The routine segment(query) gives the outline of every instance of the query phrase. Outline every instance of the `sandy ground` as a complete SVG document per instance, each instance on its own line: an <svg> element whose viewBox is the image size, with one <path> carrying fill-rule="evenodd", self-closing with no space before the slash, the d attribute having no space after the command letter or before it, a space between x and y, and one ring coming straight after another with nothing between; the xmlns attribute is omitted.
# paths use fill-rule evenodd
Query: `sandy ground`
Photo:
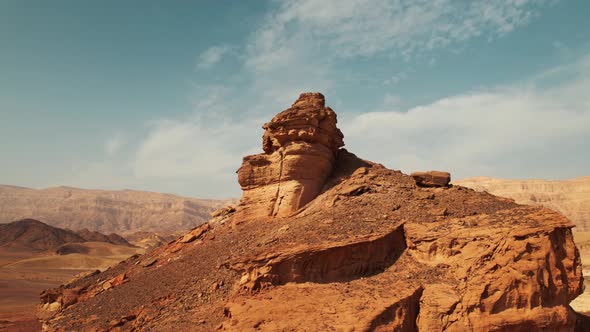
<svg viewBox="0 0 590 332"><path fill-rule="evenodd" d="M63 281L69 279L81 270L30 270L10 271L0 268L0 331L31 331L40 330L41 326L35 316L36 310L36 306L39 301L39 294L42 290L60 285Z"/></svg>
<svg viewBox="0 0 590 332"><path fill-rule="evenodd" d="M12 332L19 331L40 331L41 326L36 317L36 307L39 302L39 295L42 290L55 287L70 279L80 272L99 269L104 269L135 253L142 253L142 249L124 247L101 243L88 243L89 254L52 255L9 250L5 248L0 249L0 332L8 331Z"/></svg>

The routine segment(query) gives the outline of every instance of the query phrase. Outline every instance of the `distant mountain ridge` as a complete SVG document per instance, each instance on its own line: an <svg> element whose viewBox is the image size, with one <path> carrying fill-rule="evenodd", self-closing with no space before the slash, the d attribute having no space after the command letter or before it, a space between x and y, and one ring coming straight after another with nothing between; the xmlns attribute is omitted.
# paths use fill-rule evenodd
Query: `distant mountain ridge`
<svg viewBox="0 0 590 332"><path fill-rule="evenodd" d="M106 190L94 190L66 187L58 187L43 189L35 189L6 185L0 185L0 223L5 223L21 219L29 218L42 220L48 224L56 227L77 230L86 229L103 233L113 233L122 234L141 231L173 233L179 231L186 231L208 220L212 211L226 204L229 201L191 198L167 194L129 190L112 191Z"/></svg>
<svg viewBox="0 0 590 332"><path fill-rule="evenodd" d="M123 237L115 233L113 233L106 235L96 231L91 231L87 229L83 229L75 232L83 238L88 242L104 242L119 245L131 246L131 244Z"/></svg>
<svg viewBox="0 0 590 332"><path fill-rule="evenodd" d="M72 243L95 242L102 242L127 246L132 246L129 242L116 234L106 235L96 232L85 231L79 233L66 229L56 228L34 219L24 219L5 224L0 224L0 247L7 247L35 251L54 251L64 244Z"/></svg>
<svg viewBox="0 0 590 332"><path fill-rule="evenodd" d="M552 180L532 179L528 180L508 179L485 177L477 177L469 178L452 182L455 184L471 188L478 191L486 191L494 195L506 197L514 199L517 203L531 205L542 205L561 213L577 224L576 225L575 231L590 231L590 176L584 176L565 180Z"/></svg>

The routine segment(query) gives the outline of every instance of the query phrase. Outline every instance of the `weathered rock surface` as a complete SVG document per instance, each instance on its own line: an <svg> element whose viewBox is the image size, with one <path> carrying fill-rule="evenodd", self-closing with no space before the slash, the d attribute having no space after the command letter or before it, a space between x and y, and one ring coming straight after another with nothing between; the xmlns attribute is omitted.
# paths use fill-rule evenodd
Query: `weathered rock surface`
<svg viewBox="0 0 590 332"><path fill-rule="evenodd" d="M545 208L519 205L510 200L460 187L421 187L409 176L360 159L343 149L333 151L329 146L318 144L334 155L333 168L323 181L319 194L305 205L289 205L291 210L265 210L255 194L268 195L266 191L253 190L275 185L275 177L253 176L251 183L240 177L245 194L236 212L226 215L227 219L191 231L192 242L184 242L181 237L141 257L134 257L102 273L77 280L47 293L54 295L43 300L41 306L46 328L51 331L106 329L114 327L123 330L324 331L521 331L546 330L573 331L582 321L567 305L583 291L580 258L571 233L573 223L561 215ZM126 282L105 291L101 284L123 274ZM265 168L274 161L251 166L252 174L271 174ZM276 151L299 141L279 141ZM70 291L78 295L74 300L66 296ZM273 152L260 160L271 160ZM444 208L445 213L431 213Z"/></svg>
<svg viewBox="0 0 590 332"><path fill-rule="evenodd" d="M453 182L456 184L465 186L480 191L486 191L496 195L514 199L517 203L531 205L540 205L562 213L576 224L574 231L574 239L580 252L585 280L585 292L571 304L574 309L578 311L590 313L590 268L590 177L582 177L566 180L524 180L504 179L485 177L475 177Z"/></svg>
<svg viewBox="0 0 590 332"><path fill-rule="evenodd" d="M0 223L27 218L42 220L52 226L74 230L87 229L104 233L113 233L122 234L140 231L160 232L173 233L179 231L186 231L208 220L210 212L226 204L226 201L209 200L183 197L173 195L129 190L114 191L100 190L90 190L67 187L58 187L39 190L19 187L0 185Z"/></svg>
<svg viewBox="0 0 590 332"><path fill-rule="evenodd" d="M450 173L446 172L436 171L429 171L427 172L415 172L411 173L412 178L415 180L417 185L427 187L446 187L450 184L451 178Z"/></svg>
<svg viewBox="0 0 590 332"><path fill-rule="evenodd" d="M317 196L321 191L327 178L331 174L338 150L343 144L343 135L336 126L336 114L329 107L325 107L324 95L318 93L303 93L290 108L278 114L269 122L264 125L263 148L265 153L244 157L242 165L238 171L238 180L244 192L237 210L236 218L245 220L259 217L278 216L286 216L296 211Z"/></svg>

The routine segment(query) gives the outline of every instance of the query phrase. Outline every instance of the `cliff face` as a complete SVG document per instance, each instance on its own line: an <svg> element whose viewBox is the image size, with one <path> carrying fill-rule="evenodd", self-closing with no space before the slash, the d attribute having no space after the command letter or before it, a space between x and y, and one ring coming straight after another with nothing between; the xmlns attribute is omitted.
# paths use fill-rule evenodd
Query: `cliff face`
<svg viewBox="0 0 590 332"><path fill-rule="evenodd" d="M545 208L519 205L510 200L458 186L447 186L448 181L423 181L444 173L429 172L415 178L361 159L341 148L341 134L334 129L328 143L311 143L298 134L283 139L264 133L262 162L252 165L250 156L239 171L244 194L237 209L228 208L216 212L211 221L142 257L132 258L102 273L83 278L43 294L40 313L48 330L84 330L93 329L150 330L299 331L351 330L358 331L483 331L573 330L580 321L568 304L583 291L580 258L571 233L573 223L559 214ZM320 173L319 177L289 176L291 189L283 191L277 182L283 160L274 153L298 144L320 144L304 151L321 151L323 163L305 163L308 153L301 153L302 164L292 163L290 174ZM285 209L268 200L278 192L288 204ZM311 111L299 114L297 118L312 119L317 112ZM313 189L305 200L297 200L308 187ZM324 109L322 98L312 109Z"/></svg>
<svg viewBox="0 0 590 332"><path fill-rule="evenodd" d="M568 180L517 180L501 179L485 177L475 177L453 182L456 184L464 186L480 191L486 191L495 195L514 199L517 203L531 205L541 205L561 213L567 217L575 223L577 231L590 231L590 177L580 177Z"/></svg>
<svg viewBox="0 0 590 332"><path fill-rule="evenodd" d="M67 228L75 230L86 229L103 233L122 233L138 231L146 231L175 232L180 230L185 231L208 220L210 212L222 205L222 201L195 199L166 194L125 190L121 191L89 190L65 187L50 188L39 190L17 187L0 185L0 222L6 222L26 218L32 218L42 220L50 225L61 228Z"/></svg>

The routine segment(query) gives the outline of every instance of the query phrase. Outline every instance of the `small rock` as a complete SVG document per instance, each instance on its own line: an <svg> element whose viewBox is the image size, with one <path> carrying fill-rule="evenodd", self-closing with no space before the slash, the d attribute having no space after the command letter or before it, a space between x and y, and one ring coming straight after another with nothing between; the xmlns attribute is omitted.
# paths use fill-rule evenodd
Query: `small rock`
<svg viewBox="0 0 590 332"><path fill-rule="evenodd" d="M108 281L111 283L113 287L123 284L126 280L126 274L124 273L121 274L115 277Z"/></svg>
<svg viewBox="0 0 590 332"><path fill-rule="evenodd" d="M357 169L352 173L352 177L358 176L365 175L368 173L368 169L365 167L361 167Z"/></svg>
<svg viewBox="0 0 590 332"><path fill-rule="evenodd" d="M182 247L182 245L181 244L177 244L173 246L168 250L172 253L175 253L179 251Z"/></svg>
<svg viewBox="0 0 590 332"><path fill-rule="evenodd" d="M429 200L434 199L435 195L433 193L429 192L418 192L416 195L416 199L421 200Z"/></svg>
<svg viewBox="0 0 590 332"><path fill-rule="evenodd" d="M195 234L189 233L185 235L184 235L182 239L179 241L182 243L188 243L194 241L196 238Z"/></svg>
<svg viewBox="0 0 590 332"><path fill-rule="evenodd" d="M157 260L157 258L153 257L151 258L149 258L141 262L141 265L144 267L148 267L154 264Z"/></svg>
<svg viewBox="0 0 590 332"><path fill-rule="evenodd" d="M103 283L102 288L105 290L107 290L113 287L111 283L109 281L105 281L107 282Z"/></svg>
<svg viewBox="0 0 590 332"><path fill-rule="evenodd" d="M370 187L366 185L348 185L341 189L339 193L345 196L358 196L371 191Z"/></svg>
<svg viewBox="0 0 590 332"><path fill-rule="evenodd" d="M126 282L126 277L125 273L123 273L107 281L106 281L102 284L102 288L103 290L107 290L114 287L122 284Z"/></svg>
<svg viewBox="0 0 590 332"><path fill-rule="evenodd" d="M447 208L443 207L439 208L436 208L431 210L430 213L435 216L444 216L448 215L448 211Z"/></svg>
<svg viewBox="0 0 590 332"><path fill-rule="evenodd" d="M237 210L236 209L234 206L226 206L216 210L210 214L212 218L219 217L223 217L233 213Z"/></svg>
<svg viewBox="0 0 590 332"><path fill-rule="evenodd" d="M249 280L249 275L247 274L243 274L241 278L239 284L242 285L246 284Z"/></svg>

